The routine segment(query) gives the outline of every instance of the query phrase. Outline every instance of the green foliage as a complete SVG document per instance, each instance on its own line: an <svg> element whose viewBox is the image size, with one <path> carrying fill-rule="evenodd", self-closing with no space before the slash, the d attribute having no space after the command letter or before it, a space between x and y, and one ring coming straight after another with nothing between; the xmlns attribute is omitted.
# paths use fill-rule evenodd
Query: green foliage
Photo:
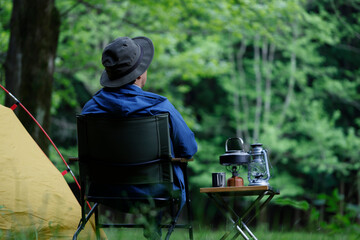
<svg viewBox="0 0 360 240"><path fill-rule="evenodd" d="M12 5L11 1L4 0L0 0L0 63L1 65L5 62L6 54L8 48L8 44L10 36L10 30L9 32L10 26L10 21L11 15Z"/></svg>
<svg viewBox="0 0 360 240"><path fill-rule="evenodd" d="M325 229L330 231L334 233L341 233L345 231L353 232L359 234L360 234L360 227L353 224L357 217L360 213L360 206L348 203L344 203L344 196L339 193L338 189L334 189L330 195L326 194L319 194L318 197L319 200L323 200L326 206L325 211L332 216L329 222L320 222L320 225ZM340 209L342 204L345 204L344 210Z"/></svg>
<svg viewBox="0 0 360 240"><path fill-rule="evenodd" d="M6 0L0 0L0 84L4 86L5 86L5 72L3 64L4 64L6 58L8 46L10 35L10 22L12 6L11 2ZM0 104L4 105L5 101L5 93L4 91L0 89L1 92L0 97Z"/></svg>
<svg viewBox="0 0 360 240"><path fill-rule="evenodd" d="M274 203L283 206L290 206L301 210L305 210L305 211L309 209L309 203L303 200L304 201L295 201L291 199L287 198L278 198L276 199L275 199Z"/></svg>
<svg viewBox="0 0 360 240"><path fill-rule="evenodd" d="M195 162L190 165L192 172L192 189L211 185L211 172L227 171L219 163L219 156L224 153L224 144L227 138L237 136L244 137L247 151L251 142L260 141L269 150L271 162L273 166L271 184L280 189L282 197L275 201L279 205L286 205L305 210L309 208L308 201L303 200L304 195L311 198L319 192L325 192L338 186L333 175L346 179L359 169L358 154L360 119L358 121L360 72L359 59L355 45L358 41L359 24L351 24L359 20L358 1L319 1L313 2L293 0L251 1L169 1L163 0L150 3L142 0L116 2L104 0L91 0L85 4L70 1L56 1L62 16L62 25L56 65L55 86L52 109L55 118L63 118L74 123L74 112L79 112L82 106L99 87L99 77L103 70L100 59L103 47L118 36L131 36L146 35L154 41L156 51L148 76L149 80L146 89L166 96L179 110L190 127L196 134L199 150L195 157ZM246 179L247 172L244 168L240 173ZM198 214L202 215L203 208L198 208Z"/></svg>
<svg viewBox="0 0 360 240"><path fill-rule="evenodd" d="M345 199L348 213L341 215L336 207L338 201L336 195L318 197L319 192L330 192L338 187L340 179L350 189L353 184L353 178L360 169L359 155L360 135L359 105L360 73L359 37L360 29L360 1L330 0L310 1L300 0L236 1L232 0L216 1L171 1L167 0L151 1L140 0L128 1L93 0L85 1L63 0L55 2L61 15L61 30L57 54L51 112L53 116L51 135L64 152L70 149L65 155L76 155L76 143L75 114L80 112L83 105L100 87L99 79L103 69L101 62L102 49L111 41L120 36L136 36L145 35L151 38L155 45L155 55L148 74L148 83L144 89L165 95L181 113L196 136L199 149L191 166L191 187L198 199L198 187L211 186L211 173L227 171L219 163L219 156L225 152L224 145L227 138L237 136L244 138L247 151L250 144L256 141L262 142L269 151L272 168L270 183L281 191L281 196L276 200L277 206L289 206L310 212L310 222L319 220L320 214L316 208L306 204L322 200L332 207L326 211L334 215L331 228L348 228L348 219L355 220L354 207L359 201L356 190L348 191ZM4 62L8 45L11 2L0 0L0 63ZM206 210L206 206L198 206L194 215L201 218ZM247 184L245 167L240 173ZM51 159L57 162L58 157L52 152ZM60 161L55 165L60 169L65 168Z"/></svg>

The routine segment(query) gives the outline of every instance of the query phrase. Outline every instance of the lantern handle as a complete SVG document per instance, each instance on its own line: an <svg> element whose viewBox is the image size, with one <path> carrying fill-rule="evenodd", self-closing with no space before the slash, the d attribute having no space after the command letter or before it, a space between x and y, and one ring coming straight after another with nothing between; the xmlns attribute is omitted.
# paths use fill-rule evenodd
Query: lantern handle
<svg viewBox="0 0 360 240"><path fill-rule="evenodd" d="M267 175L268 175L266 179L264 180L267 181L270 179L270 176L269 163L267 155L267 150L265 149L263 149L262 152L264 156L266 165Z"/></svg>
<svg viewBox="0 0 360 240"><path fill-rule="evenodd" d="M244 142L242 138L238 137L234 138L228 138L225 143L225 151L228 152L228 142L229 140L233 140L236 139L240 141L241 149L242 150L244 150Z"/></svg>

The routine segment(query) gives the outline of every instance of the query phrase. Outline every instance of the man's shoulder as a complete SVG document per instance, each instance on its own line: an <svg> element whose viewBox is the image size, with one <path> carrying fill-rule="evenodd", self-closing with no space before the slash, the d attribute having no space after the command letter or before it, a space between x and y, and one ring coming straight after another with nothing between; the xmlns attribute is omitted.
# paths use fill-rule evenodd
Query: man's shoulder
<svg viewBox="0 0 360 240"><path fill-rule="evenodd" d="M98 96L94 98L99 98L114 101L116 102L125 100L134 101L134 98L137 99L137 103L148 103L154 106L161 104L159 105L165 104L166 107L171 104L167 98L163 96L149 91L145 91L138 87L134 85L129 85L121 88L115 89L103 89Z"/></svg>
<svg viewBox="0 0 360 240"><path fill-rule="evenodd" d="M142 94L147 97L155 98L156 99L160 99L164 101L168 100L167 99L167 98L161 95L151 92L142 90Z"/></svg>
<svg viewBox="0 0 360 240"><path fill-rule="evenodd" d="M156 94L152 92L146 91L139 87L135 85L131 84L127 85L126 85L118 89L120 94L121 93L133 94L147 96L152 97L163 98L167 98L157 94Z"/></svg>
<svg viewBox="0 0 360 240"><path fill-rule="evenodd" d="M162 101L167 101L167 98L161 95L148 91L146 91L139 87L134 85L130 85L123 89L123 91L124 91L131 94L135 94L139 96L142 96L148 98L156 99Z"/></svg>

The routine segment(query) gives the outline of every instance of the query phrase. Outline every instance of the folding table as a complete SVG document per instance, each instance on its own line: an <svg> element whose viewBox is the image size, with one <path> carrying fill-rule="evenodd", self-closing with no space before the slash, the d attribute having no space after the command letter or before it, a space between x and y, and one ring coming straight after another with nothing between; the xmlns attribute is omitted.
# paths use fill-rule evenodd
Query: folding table
<svg viewBox="0 0 360 240"><path fill-rule="evenodd" d="M280 194L278 190L276 190L269 186L244 186L240 187L220 187L200 188L200 193L206 193L215 203L218 208L225 216L229 218L233 225L232 231L228 231L222 236L221 240L227 239L233 231L236 231L232 239L236 239L240 234L245 240L252 239L258 240L254 234L253 234L247 225L251 222L270 201L274 196ZM241 214L237 213L232 206L225 201L225 198L233 198L238 196L258 196Z"/></svg>

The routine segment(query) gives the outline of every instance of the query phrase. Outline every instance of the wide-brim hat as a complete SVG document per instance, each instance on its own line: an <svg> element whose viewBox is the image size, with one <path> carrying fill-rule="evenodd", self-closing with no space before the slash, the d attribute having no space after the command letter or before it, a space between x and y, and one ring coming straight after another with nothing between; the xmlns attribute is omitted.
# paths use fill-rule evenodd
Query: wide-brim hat
<svg viewBox="0 0 360 240"><path fill-rule="evenodd" d="M149 38L143 37L137 37L133 38L125 37L119 37L104 48L102 56L102 63L105 68L100 80L100 84L105 87L120 87L135 80L147 70L153 58L154 52L154 47L152 42Z"/></svg>

